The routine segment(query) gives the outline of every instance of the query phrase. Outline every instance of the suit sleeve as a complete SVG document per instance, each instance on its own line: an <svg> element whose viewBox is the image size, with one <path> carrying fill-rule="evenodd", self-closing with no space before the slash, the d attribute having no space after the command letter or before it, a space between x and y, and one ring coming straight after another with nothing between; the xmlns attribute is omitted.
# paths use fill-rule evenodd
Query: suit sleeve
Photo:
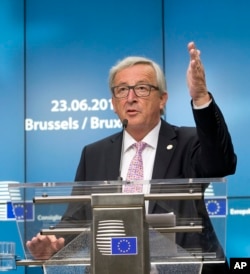
<svg viewBox="0 0 250 274"><path fill-rule="evenodd" d="M225 121L223 115L221 111L215 102L212 96L212 100L211 104L207 107L203 109L193 109L194 120L196 124L200 147L198 151L195 156L195 161L196 165L195 169L200 171L200 177L221 177L229 175L235 173L236 167L237 158L235 154L230 134Z"/></svg>

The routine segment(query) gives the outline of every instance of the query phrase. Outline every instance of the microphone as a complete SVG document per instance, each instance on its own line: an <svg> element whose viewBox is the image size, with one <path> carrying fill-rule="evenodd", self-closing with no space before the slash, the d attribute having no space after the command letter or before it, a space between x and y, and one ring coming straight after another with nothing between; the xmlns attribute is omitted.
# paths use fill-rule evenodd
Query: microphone
<svg viewBox="0 0 250 274"><path fill-rule="evenodd" d="M122 122L123 131L122 136L122 142L121 151L120 162L119 171L119 175L117 179L118 180L122 181L124 179L121 176L122 161L123 157L124 143L124 136L125 130L128 124L128 120L126 119L125 118Z"/></svg>

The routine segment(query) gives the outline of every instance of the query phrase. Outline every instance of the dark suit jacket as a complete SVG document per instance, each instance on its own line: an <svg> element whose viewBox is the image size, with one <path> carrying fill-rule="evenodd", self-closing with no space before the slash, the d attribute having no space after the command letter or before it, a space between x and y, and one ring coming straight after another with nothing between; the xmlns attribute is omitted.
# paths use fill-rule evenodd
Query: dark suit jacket
<svg viewBox="0 0 250 274"><path fill-rule="evenodd" d="M221 112L214 101L209 107L201 110L193 110L194 118L198 129L191 127L179 127L171 125L162 120L153 171L152 179L182 178L213 177L221 177L226 176L235 172L236 164L236 160L230 135ZM83 150L75 179L77 181L117 180L119 174L119 170L122 139L122 132L120 132L87 146ZM172 151L165 148L170 144L174 145Z"/></svg>
<svg viewBox="0 0 250 274"><path fill-rule="evenodd" d="M185 178L195 178L222 177L235 173L236 163L236 158L230 136L222 114L220 110L213 100L209 107L199 110L193 110L196 127L180 127L174 126L162 120L159 136L153 171L152 179ZM113 135L87 146L83 149L80 161L75 178L76 181L90 181L117 180L119 173L120 158L122 142L122 132ZM197 233L178 233L177 238L177 243L184 247L191 247L199 242L204 247L204 251L214 251L219 253L223 252L221 248L211 245L212 242L218 243L217 239L210 221L203 201L184 201L180 202L170 201L167 202L159 201L150 204L150 212L155 213L160 213L168 211L178 212L179 217L204 218L206 230L197 237ZM87 205L77 204L67 210L63 218L65 221L91 219L91 210ZM174 147L170 150L165 148L170 144ZM204 270L203 273L211 273Z"/></svg>

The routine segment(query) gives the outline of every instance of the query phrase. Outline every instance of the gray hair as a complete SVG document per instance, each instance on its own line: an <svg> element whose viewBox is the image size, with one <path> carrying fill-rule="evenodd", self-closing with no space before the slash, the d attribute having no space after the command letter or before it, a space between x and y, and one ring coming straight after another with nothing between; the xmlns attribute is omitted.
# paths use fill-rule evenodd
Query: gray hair
<svg viewBox="0 0 250 274"><path fill-rule="evenodd" d="M111 91L111 87L112 89L114 79L117 73L122 70L126 68L131 67L137 64L147 64L151 66L152 66L156 73L157 85L159 89L160 94L162 94L166 92L166 82L164 74L162 70L159 65L152 60L151 60L147 58L135 56L129 56L131 57L127 57L120 61L114 66L110 69L109 76L109 87Z"/></svg>

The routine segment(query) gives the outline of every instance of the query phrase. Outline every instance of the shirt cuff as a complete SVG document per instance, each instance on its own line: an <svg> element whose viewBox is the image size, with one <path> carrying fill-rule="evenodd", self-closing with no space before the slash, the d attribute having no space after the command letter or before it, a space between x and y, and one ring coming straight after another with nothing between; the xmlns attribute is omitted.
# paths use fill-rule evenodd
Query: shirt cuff
<svg viewBox="0 0 250 274"><path fill-rule="evenodd" d="M193 108L194 109L203 109L209 106L212 101L212 99L210 99L210 101L200 106L198 106L193 103L192 102Z"/></svg>

